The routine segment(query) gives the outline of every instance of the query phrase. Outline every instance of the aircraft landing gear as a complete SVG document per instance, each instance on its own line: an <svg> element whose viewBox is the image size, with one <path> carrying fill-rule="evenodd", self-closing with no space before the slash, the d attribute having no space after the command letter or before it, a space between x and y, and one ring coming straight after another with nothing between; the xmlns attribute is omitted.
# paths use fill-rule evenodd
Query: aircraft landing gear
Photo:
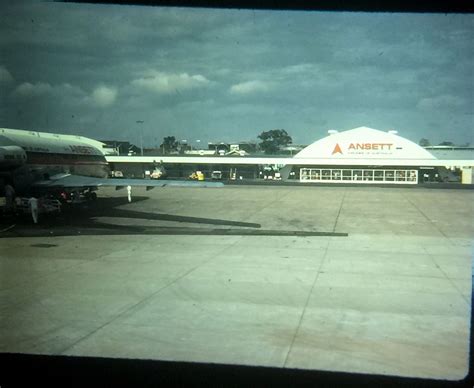
<svg viewBox="0 0 474 388"><path fill-rule="evenodd" d="M87 191L89 192L85 192L84 195L85 199L89 201L93 201L97 200L97 193L96 193L92 191Z"/></svg>

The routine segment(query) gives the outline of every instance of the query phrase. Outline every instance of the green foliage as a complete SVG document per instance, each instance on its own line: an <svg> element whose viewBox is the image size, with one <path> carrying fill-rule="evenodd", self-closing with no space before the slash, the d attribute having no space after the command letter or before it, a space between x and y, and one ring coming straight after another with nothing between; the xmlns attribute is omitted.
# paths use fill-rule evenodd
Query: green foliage
<svg viewBox="0 0 474 388"><path fill-rule="evenodd" d="M428 139L424 138L422 138L421 140L420 138L419 145L422 147L426 147L430 146L430 141Z"/></svg>
<svg viewBox="0 0 474 388"><path fill-rule="evenodd" d="M174 136L166 136L168 137L164 137L163 142L160 146L160 148L164 154L169 153L173 151L177 151L179 143L178 142L175 138Z"/></svg>
<svg viewBox="0 0 474 388"><path fill-rule="evenodd" d="M284 129L274 129L276 130L264 131L257 137L263 141L259 145L260 149L261 149L267 154L276 154L280 149L282 147L292 143L292 139Z"/></svg>

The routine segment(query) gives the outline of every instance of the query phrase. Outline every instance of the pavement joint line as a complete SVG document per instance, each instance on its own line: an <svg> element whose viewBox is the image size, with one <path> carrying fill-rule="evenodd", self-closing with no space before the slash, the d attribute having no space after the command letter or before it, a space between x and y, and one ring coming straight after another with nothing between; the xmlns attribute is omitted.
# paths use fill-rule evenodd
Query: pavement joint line
<svg viewBox="0 0 474 388"><path fill-rule="evenodd" d="M131 306L125 309L109 320L95 329L85 335L63 349L59 354L63 354L70 349L71 349L79 343L85 340L113 322L147 302L165 289L174 284L194 271L201 266L206 264L215 258L213 256L207 260L197 265L189 270L183 274L177 277L169 283L161 287L157 290L139 301ZM217 255L225 251L228 247L225 247L214 254ZM232 247L239 241L237 240L229 246Z"/></svg>
<svg viewBox="0 0 474 388"><path fill-rule="evenodd" d="M290 192L288 191L289 192L282 191L284 192L278 194L280 195L272 201L266 204L266 205L259 209L259 211L253 213L252 216L253 217L257 214L258 214L265 210L269 207L272 206L279 201L285 196L288 196Z"/></svg>
<svg viewBox="0 0 474 388"><path fill-rule="evenodd" d="M407 278L438 279L445 279L446 275L445 274L437 276L429 275L424 276L407 274L397 273L388 273L387 276L389 278L394 278L398 279L399 278L403 279ZM337 273L345 275L359 275L366 276L370 275L377 276L383 276L383 273L371 273L360 271L342 271L338 270ZM334 270L326 270L325 273L336 273L336 271ZM327 261L328 263L332 260L328 259Z"/></svg>
<svg viewBox="0 0 474 388"><path fill-rule="evenodd" d="M409 199L407 195L404 193L403 197L423 216L441 235L447 239L450 245L454 245L448 236L439 228L437 224L436 224L419 208L413 201Z"/></svg>
<svg viewBox="0 0 474 388"><path fill-rule="evenodd" d="M346 187L345 189L344 187L343 195L339 208L335 221L332 231L332 232L336 232L335 231L338 221L342 208L344 204L345 199L347 191Z"/></svg>
<svg viewBox="0 0 474 388"><path fill-rule="evenodd" d="M461 291L453 280L447 274L436 261L434 257L434 256L427 252L428 255L434 263L437 268L444 276L449 282L458 292L465 301L469 307L471 304L471 300L468 298L466 298L462 291ZM471 294L472 292L472 284L471 286Z"/></svg>
<svg viewBox="0 0 474 388"><path fill-rule="evenodd" d="M17 224L13 224L9 226L1 230L0 229L0 233L6 232L7 231L15 227L16 225Z"/></svg>
<svg viewBox="0 0 474 388"><path fill-rule="evenodd" d="M287 367L287 364L297 336L300 330L306 310L313 292L316 283L320 275L322 266L323 266L327 256L329 241L328 241L325 252L324 256L317 270L316 271L316 275L310 290L307 297L296 329L289 347L288 352L283 363L283 368Z"/></svg>

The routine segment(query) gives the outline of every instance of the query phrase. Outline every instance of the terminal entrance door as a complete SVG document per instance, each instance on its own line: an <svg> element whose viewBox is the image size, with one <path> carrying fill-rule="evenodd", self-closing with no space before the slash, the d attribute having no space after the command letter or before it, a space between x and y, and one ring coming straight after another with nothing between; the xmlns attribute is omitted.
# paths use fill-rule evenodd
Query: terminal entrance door
<svg viewBox="0 0 474 388"><path fill-rule="evenodd" d="M348 182L365 184L378 183L403 184L418 184L418 171L413 169L345 169L329 168L325 169L319 168L300 168L300 182L316 182L339 183L348 183Z"/></svg>

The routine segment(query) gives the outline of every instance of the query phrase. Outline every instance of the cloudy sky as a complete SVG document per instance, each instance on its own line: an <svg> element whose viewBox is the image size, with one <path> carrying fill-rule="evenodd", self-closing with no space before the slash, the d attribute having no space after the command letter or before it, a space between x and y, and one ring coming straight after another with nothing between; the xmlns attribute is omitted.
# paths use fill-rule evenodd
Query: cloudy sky
<svg viewBox="0 0 474 388"><path fill-rule="evenodd" d="M474 15L446 14L409 14L169 8L109 5L48 3L3 4L0 16L0 126L4 127L79 134L99 139L129 140L138 144L141 130L146 146L159 145L164 137L170 135L193 142L255 140L262 131L285 128L296 144L308 144L326 135L328 129L346 130L362 125L384 130L397 129L400 135L417 142L425 136L435 145L444 140L473 144L474 34Z"/></svg>

